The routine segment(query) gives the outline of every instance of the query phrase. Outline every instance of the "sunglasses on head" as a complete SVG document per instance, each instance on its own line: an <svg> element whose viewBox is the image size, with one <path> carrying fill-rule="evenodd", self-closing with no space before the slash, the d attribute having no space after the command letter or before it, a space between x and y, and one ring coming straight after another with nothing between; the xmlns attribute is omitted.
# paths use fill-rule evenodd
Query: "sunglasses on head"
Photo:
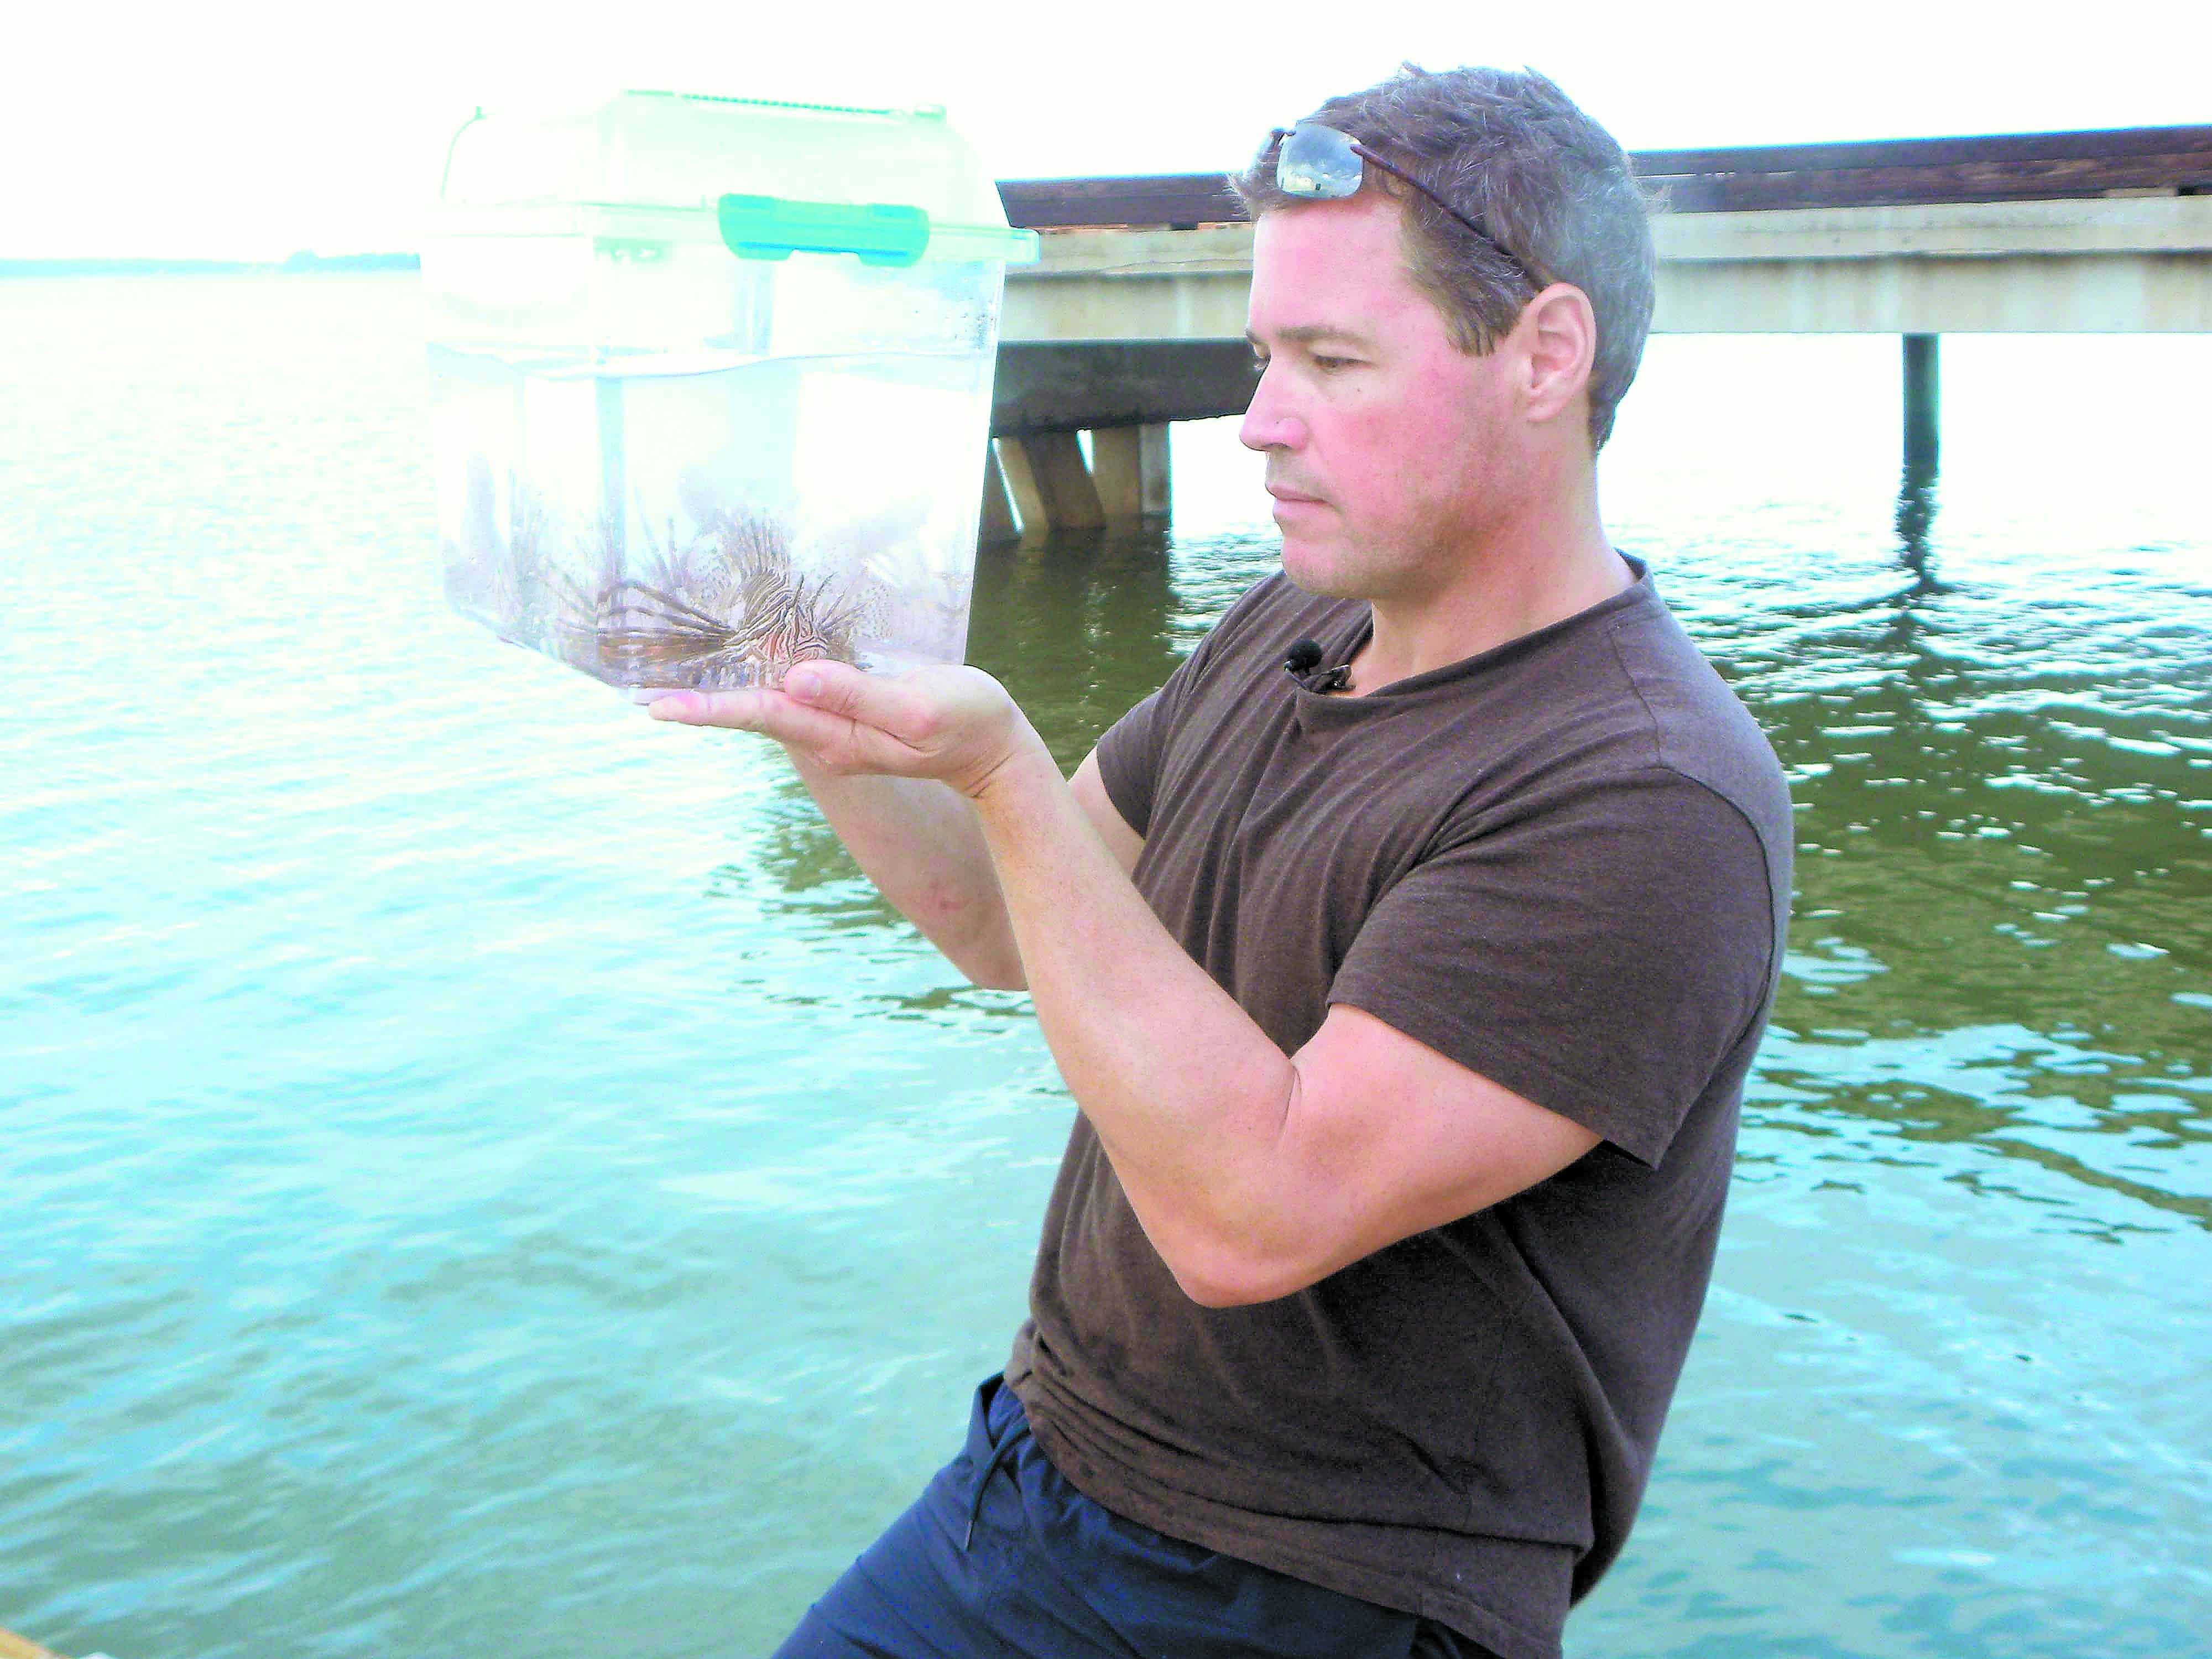
<svg viewBox="0 0 2212 1659"><path fill-rule="evenodd" d="M1364 164L1371 163L1423 195L1503 257L1535 288L1543 286L1527 265L1474 218L1458 210L1413 175L1386 161L1343 131L1316 122L1302 121L1289 129L1273 129L1273 136L1279 143L1276 167L1276 185L1287 195L1305 199L1330 200L1352 198L1364 183Z"/></svg>

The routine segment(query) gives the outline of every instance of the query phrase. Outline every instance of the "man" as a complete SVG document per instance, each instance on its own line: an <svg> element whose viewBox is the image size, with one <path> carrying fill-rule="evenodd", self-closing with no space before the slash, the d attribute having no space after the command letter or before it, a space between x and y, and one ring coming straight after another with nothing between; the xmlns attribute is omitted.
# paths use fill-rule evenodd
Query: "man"
<svg viewBox="0 0 2212 1659"><path fill-rule="evenodd" d="M977 982L1027 988L1079 1115L1045 1222L1030 1309L1004 1376L981 1389L967 1449L807 1616L785 1655L1557 1655L1565 1613L1620 1551L1703 1297L1729 1173L1741 1090L1771 998L1789 891L1788 800L1764 739L1599 522L1594 460L1639 358L1653 289L1644 210L1619 147L1539 75L1408 70L1275 137L1239 184L1257 219L1249 334L1265 368L1242 434L1266 458L1285 569L1245 594L1162 690L1122 719L1066 783L1019 711L987 675L952 666L880 680L833 663L794 668L782 692L671 696L656 716L756 730L781 739L833 824L884 891Z"/></svg>

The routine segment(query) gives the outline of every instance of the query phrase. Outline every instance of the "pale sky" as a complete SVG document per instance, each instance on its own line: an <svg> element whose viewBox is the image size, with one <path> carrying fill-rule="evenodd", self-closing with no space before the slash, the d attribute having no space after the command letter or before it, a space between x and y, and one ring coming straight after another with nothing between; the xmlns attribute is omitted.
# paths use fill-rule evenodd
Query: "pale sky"
<svg viewBox="0 0 2212 1659"><path fill-rule="evenodd" d="M2204 0L2130 0L2104 7L1937 0L1854 0L1816 8L1777 3L1458 5L1285 1L1232 9L1202 0L1088 0L1088 3L875 3L560 0L403 0L64 6L59 0L16 0L0 76L0 257L156 255L253 258L417 247L448 137L477 104L631 87L868 104L944 104L999 178L1226 169L1241 162L1267 128L1412 59L1431 68L1468 63L1528 64L1549 74L1631 149L2212 122L2212 4Z"/></svg>

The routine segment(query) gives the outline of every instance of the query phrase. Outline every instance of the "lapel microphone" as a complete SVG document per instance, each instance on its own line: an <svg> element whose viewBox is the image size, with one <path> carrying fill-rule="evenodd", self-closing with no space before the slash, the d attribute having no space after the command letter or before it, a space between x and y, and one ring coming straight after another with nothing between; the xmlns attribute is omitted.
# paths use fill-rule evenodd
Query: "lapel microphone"
<svg viewBox="0 0 2212 1659"><path fill-rule="evenodd" d="M1350 665L1340 665L1316 673L1324 652L1319 642L1310 638L1301 638L1288 647L1284 663L1286 672L1305 690L1323 694L1342 690L1349 684Z"/></svg>

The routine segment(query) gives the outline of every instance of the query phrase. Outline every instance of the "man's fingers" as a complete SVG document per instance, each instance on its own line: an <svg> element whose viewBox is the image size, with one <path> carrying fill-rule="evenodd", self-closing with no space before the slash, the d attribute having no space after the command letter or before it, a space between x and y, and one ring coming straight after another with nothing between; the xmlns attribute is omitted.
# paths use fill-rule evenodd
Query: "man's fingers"
<svg viewBox="0 0 2212 1659"><path fill-rule="evenodd" d="M786 675L782 689L787 699L799 705L849 718L861 726L897 733L905 724L906 704L897 679L871 674L851 665L829 660L811 660L795 665Z"/></svg>
<svg viewBox="0 0 2212 1659"><path fill-rule="evenodd" d="M655 719L760 731L793 705L854 718L874 726L894 714L896 699L890 683L848 664L811 660L793 666L786 675L781 692L759 690L719 691L673 691L656 697L648 707Z"/></svg>
<svg viewBox="0 0 2212 1659"><path fill-rule="evenodd" d="M674 691L657 696L648 706L647 714L655 720L697 726L714 726L742 730L760 730L762 693L750 690L719 692Z"/></svg>
<svg viewBox="0 0 2212 1659"><path fill-rule="evenodd" d="M1011 704L999 684L979 671L952 665L933 665L895 676L873 676L851 665L811 659L790 668L780 691L672 692L653 701L649 712L659 720L749 731L775 738L828 770L939 777L958 789L989 775L1011 740Z"/></svg>
<svg viewBox="0 0 2212 1659"><path fill-rule="evenodd" d="M749 690L713 692L684 691L662 696L649 705L648 713L657 720L754 732L787 740L794 735L794 726L817 726L834 718L797 703L775 692Z"/></svg>
<svg viewBox="0 0 2212 1659"><path fill-rule="evenodd" d="M879 702L844 684L817 684L809 689L818 702L804 701L790 694L792 679L818 665L808 664L787 678L785 691L674 692L656 699L647 710L654 719L690 725L718 726L755 732L805 752L820 763L836 769L904 770L912 759L911 751L897 739L830 704ZM865 681L870 677L837 664L846 676Z"/></svg>

